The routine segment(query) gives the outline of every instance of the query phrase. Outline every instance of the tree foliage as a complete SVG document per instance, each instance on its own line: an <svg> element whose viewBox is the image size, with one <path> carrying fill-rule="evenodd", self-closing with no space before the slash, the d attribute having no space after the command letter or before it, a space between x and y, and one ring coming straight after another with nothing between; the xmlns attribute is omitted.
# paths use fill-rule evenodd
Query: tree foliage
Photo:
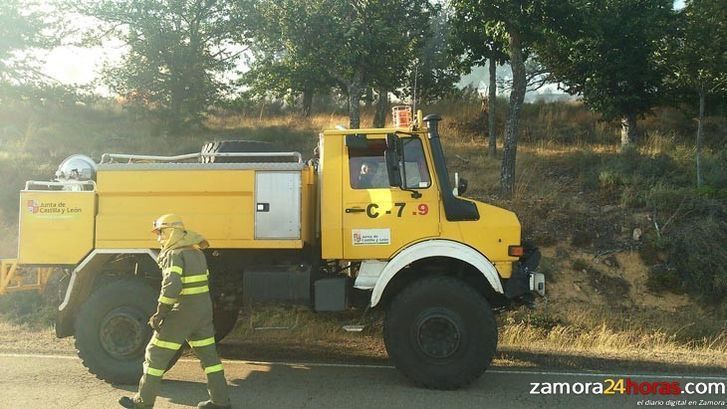
<svg viewBox="0 0 727 409"><path fill-rule="evenodd" d="M251 57L248 62L250 69L242 76L241 83L249 88L251 93L260 97L293 98L303 95L303 111L306 115L310 113L313 94L329 91L336 83L325 68L316 58L315 47L322 46L318 39L318 30L325 25L324 15L311 10L308 3L292 1L284 2L258 1L252 9L251 24L254 34L254 39L251 43Z"/></svg>
<svg viewBox="0 0 727 409"><path fill-rule="evenodd" d="M40 71L38 63L30 52L37 48L50 48L58 42L46 31L51 29L54 22L35 7L31 7L16 0L3 0L0 4L0 82L15 85L25 85L45 80L46 78Z"/></svg>
<svg viewBox="0 0 727 409"><path fill-rule="evenodd" d="M415 59L408 68L408 80L404 88L405 94L412 96L416 95L417 101L424 103L431 103L451 94L462 70L462 66L457 60L452 58L451 41L453 37L452 17L448 15L445 9L441 9L432 13L422 42L415 52Z"/></svg>
<svg viewBox="0 0 727 409"><path fill-rule="evenodd" d="M483 66L487 63L489 75L487 102L485 109L488 117L488 153L490 157L495 158L497 149L496 144L495 115L497 91L497 65L506 63L509 58L507 33L502 22L491 20L479 14L480 8L473 8L463 1L457 0L453 3L456 11L453 20L453 33L451 41L451 49L455 58L459 60L463 67L462 71L465 71L471 67L477 65Z"/></svg>
<svg viewBox="0 0 727 409"><path fill-rule="evenodd" d="M120 39L128 46L128 52L120 66L106 68L104 78L110 88L121 95L143 104L158 114L164 122L168 130L176 131L185 125L199 124L204 114L227 90L227 79L223 76L232 70L241 51L241 46L245 33L240 2L229 0L102 0L83 3L78 9L85 14L97 18L106 24L92 34L95 39L110 36Z"/></svg>
<svg viewBox="0 0 727 409"><path fill-rule="evenodd" d="M365 89L369 87L392 90L402 85L402 74L410 67L417 48L423 41L432 6L425 0L353 0L349 1L331 0L313 0L302 2L294 0L259 0L256 6L256 15L259 19L253 42L261 44L268 58L287 70L297 74L291 78L296 82L303 81L291 88L300 90L313 78L332 81L345 91L348 96L350 127L360 127L360 100Z"/></svg>
<svg viewBox="0 0 727 409"><path fill-rule="evenodd" d="M666 47L662 60L667 73L666 82L679 100L674 102L684 102L693 107L701 88L707 96L712 95L724 101L727 90L727 34L727 3L719 0L691 0L686 3L686 7L679 12L675 25L674 35L665 40Z"/></svg>
<svg viewBox="0 0 727 409"><path fill-rule="evenodd" d="M662 63L666 66L667 72L666 82L672 94L680 97L679 101L691 111L698 105L698 123L696 143L696 161L697 187L701 187L704 182L701 163L701 157L705 112L708 96L713 96L724 105L727 98L727 33L727 2L712 0L690 0L679 14L675 26L675 35L666 40Z"/></svg>
<svg viewBox="0 0 727 409"><path fill-rule="evenodd" d="M636 119L649 112L660 100L663 90L664 71L659 63L662 42L667 34L673 18L672 0L570 0L562 3L568 17L567 23L546 28L547 34L537 46L540 59L546 65L556 81L560 82L567 92L581 95L586 105L599 112L607 119L622 118L622 144L626 145L636 140Z"/></svg>
<svg viewBox="0 0 727 409"><path fill-rule="evenodd" d="M476 2L465 0L453 0L451 4L455 11L452 21L452 29L451 48L454 56L459 59L465 68L477 65L484 65L493 57L498 64L506 63L509 59L508 48L508 36L504 22L497 20L490 9L482 7Z"/></svg>

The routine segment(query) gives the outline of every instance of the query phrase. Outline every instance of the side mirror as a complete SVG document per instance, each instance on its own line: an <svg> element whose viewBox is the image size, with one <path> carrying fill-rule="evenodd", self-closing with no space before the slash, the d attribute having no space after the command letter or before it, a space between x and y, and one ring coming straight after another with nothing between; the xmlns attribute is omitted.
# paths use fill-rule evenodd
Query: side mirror
<svg viewBox="0 0 727 409"><path fill-rule="evenodd" d="M389 182L390 187L402 187L402 181L400 165L400 139L394 134L388 134L386 138L387 149L384 154L386 163Z"/></svg>
<svg viewBox="0 0 727 409"><path fill-rule="evenodd" d="M457 189L459 194L460 195L464 194L467 191L468 183L467 179L463 178L460 178L459 181Z"/></svg>
<svg viewBox="0 0 727 409"><path fill-rule="evenodd" d="M457 186L453 189L453 193L455 196L459 196L463 194L467 191L468 183L468 181L464 178L460 178L458 172L455 172L455 186Z"/></svg>

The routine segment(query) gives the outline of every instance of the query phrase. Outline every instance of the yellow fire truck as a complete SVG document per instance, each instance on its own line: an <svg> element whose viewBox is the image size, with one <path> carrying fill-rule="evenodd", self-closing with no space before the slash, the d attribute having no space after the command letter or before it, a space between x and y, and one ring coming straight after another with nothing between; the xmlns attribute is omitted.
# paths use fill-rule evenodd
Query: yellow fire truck
<svg viewBox="0 0 727 409"><path fill-rule="evenodd" d="M321 312L343 310L351 306L351 293L364 293L367 307L385 310L384 339L389 356L402 373L421 386L450 390L467 384L485 372L496 350L498 331L492 310L530 302L534 294L544 295L544 276L535 271L540 257L536 248L522 245L520 223L513 212L461 197L467 184L461 179L452 187L438 131L439 115L418 116L412 121L383 129L335 129L322 132L313 158L305 162L298 152L272 152L266 145L247 141L210 142L198 153L176 156L104 154L98 163L84 155L72 155L61 164L53 182L28 181L20 194L19 253L12 267L60 268L67 273L61 281L65 294L58 308L56 331L59 337L74 336L78 353L91 373L109 382L135 383L141 374L144 348L152 333L146 322L154 310L162 275L155 262L158 246L150 232L151 222L163 213L178 213L190 229L201 232L209 241L210 290L215 306L215 322L218 339L231 331L242 305L261 302L300 303Z"/></svg>

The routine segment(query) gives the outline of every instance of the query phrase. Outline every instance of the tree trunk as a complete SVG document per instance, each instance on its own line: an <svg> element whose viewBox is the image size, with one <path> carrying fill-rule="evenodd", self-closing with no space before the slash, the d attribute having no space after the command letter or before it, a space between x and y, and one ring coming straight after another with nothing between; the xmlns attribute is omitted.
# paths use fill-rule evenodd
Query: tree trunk
<svg viewBox="0 0 727 409"><path fill-rule="evenodd" d="M374 122L373 124L374 128L381 128L385 127L386 117L389 105L388 95L388 91L384 89L377 89L378 97L376 107L376 111L374 117Z"/></svg>
<svg viewBox="0 0 727 409"><path fill-rule="evenodd" d="M495 119L496 95L497 88L496 83L496 64L494 58L489 58L489 78L488 101L488 135L489 137L488 146L489 157L496 157L496 142Z"/></svg>
<svg viewBox="0 0 727 409"><path fill-rule="evenodd" d="M637 136L636 117L633 113L628 113L622 116L621 123L621 145L622 149L626 148L630 146L637 141Z"/></svg>
<svg viewBox="0 0 727 409"><path fill-rule="evenodd" d="M349 116L349 129L355 129L360 128L360 103L362 92L360 81L358 79L354 79L348 86L348 94Z"/></svg>
<svg viewBox="0 0 727 409"><path fill-rule="evenodd" d="M702 85L699 91L699 112L697 133L696 144L696 161L697 183L698 188L702 186L703 182L703 178L701 166L701 156L703 133L703 125L705 105L705 95L704 86Z"/></svg>
<svg viewBox="0 0 727 409"><path fill-rule="evenodd" d="M306 89L303 91L302 102L302 115L307 118L311 116L312 110L312 103L314 94L311 89Z"/></svg>
<svg viewBox="0 0 727 409"><path fill-rule="evenodd" d="M505 130L503 159L501 169L501 190L504 196L510 196L514 191L515 179L517 144L519 121L527 85L526 80L526 74L519 33L513 29L510 33L510 56L513 80L510 98L507 124Z"/></svg>
<svg viewBox="0 0 727 409"><path fill-rule="evenodd" d="M370 108L373 104L374 98L374 91L372 87L366 87L365 91L362 98L366 108Z"/></svg>

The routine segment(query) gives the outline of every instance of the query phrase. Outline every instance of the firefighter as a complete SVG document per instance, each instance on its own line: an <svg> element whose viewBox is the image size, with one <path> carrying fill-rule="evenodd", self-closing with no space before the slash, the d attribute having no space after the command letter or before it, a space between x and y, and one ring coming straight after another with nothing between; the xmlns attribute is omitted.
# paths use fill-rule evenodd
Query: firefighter
<svg viewBox="0 0 727 409"><path fill-rule="evenodd" d="M139 382L138 393L132 398L123 396L118 402L125 408L152 408L159 391L163 375L172 359L186 340L200 360L206 374L210 400L198 404L198 408L215 409L231 408L223 368L216 350L213 325L212 306L208 284L208 271L205 257L201 250L207 248L209 244L201 235L185 229L182 220L177 215L169 214L159 217L153 224L153 232L157 234L157 239L162 246L157 261L164 275L156 312L151 317L148 324L155 330L146 350L143 374Z"/></svg>

